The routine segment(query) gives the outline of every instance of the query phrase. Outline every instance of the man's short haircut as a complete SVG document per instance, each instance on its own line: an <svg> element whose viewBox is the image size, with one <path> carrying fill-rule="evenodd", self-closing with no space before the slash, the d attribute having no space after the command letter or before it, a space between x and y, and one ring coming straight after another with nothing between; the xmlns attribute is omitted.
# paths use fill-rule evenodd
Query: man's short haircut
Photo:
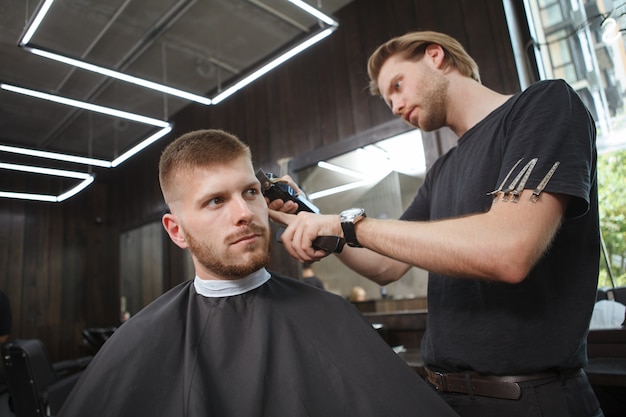
<svg viewBox="0 0 626 417"><path fill-rule="evenodd" d="M167 203L168 198L174 191L175 181L177 174L188 172L196 168L207 167L225 164L243 156L251 159L251 152L249 147L234 135L219 129L208 129L189 132L177 138L164 149L159 162L159 178L161 189Z"/></svg>
<svg viewBox="0 0 626 417"><path fill-rule="evenodd" d="M391 56L398 55L405 59L415 60L416 61L422 57L427 46L431 44L436 44L441 46L445 52L444 63L446 67L451 65L459 70L461 74L480 82L479 68L475 61L469 55L457 40L445 34L432 31L417 31L393 38L378 47L368 60L368 73L370 80L369 87L371 95L381 95L380 88L377 83L378 77L382 66Z"/></svg>

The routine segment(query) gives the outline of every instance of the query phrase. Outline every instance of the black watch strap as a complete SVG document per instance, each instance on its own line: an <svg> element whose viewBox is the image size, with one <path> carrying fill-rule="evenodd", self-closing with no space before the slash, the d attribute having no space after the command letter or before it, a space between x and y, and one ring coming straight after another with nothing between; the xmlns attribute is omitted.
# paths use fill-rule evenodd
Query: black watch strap
<svg viewBox="0 0 626 417"><path fill-rule="evenodd" d="M362 208L353 208L346 210L342 211L339 216L342 229L346 243L351 247L363 247L357 240L355 228L355 224L361 220L366 217L365 210Z"/></svg>
<svg viewBox="0 0 626 417"><path fill-rule="evenodd" d="M341 224L345 239L348 246L353 247L363 247L359 243L356 236L355 227L355 223L351 222L342 222Z"/></svg>

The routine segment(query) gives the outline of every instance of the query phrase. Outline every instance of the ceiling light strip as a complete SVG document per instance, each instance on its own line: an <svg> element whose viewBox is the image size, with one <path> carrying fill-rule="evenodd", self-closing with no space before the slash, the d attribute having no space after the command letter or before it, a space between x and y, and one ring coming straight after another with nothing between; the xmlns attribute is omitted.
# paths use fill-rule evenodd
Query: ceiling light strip
<svg viewBox="0 0 626 417"><path fill-rule="evenodd" d="M4 145L0 145L0 151L13 153L50 159L83 164L108 168L116 167L153 143L157 141L172 131L172 126L168 125L150 136L112 161L83 157L51 152L35 150Z"/></svg>
<svg viewBox="0 0 626 417"><path fill-rule="evenodd" d="M153 90L178 97L205 105L211 105L211 100L207 97L191 93L161 84L113 70L59 54L28 46L24 46L24 49L34 54L59 62L74 66L79 68L133 84Z"/></svg>
<svg viewBox="0 0 626 417"><path fill-rule="evenodd" d="M107 168L111 168L111 162L103 160L91 158L75 156L66 154L22 148L4 145L0 145L0 151L43 158L63 161L83 164Z"/></svg>
<svg viewBox="0 0 626 417"><path fill-rule="evenodd" d="M147 147L169 133L172 129L171 125L163 128L159 131L150 136L132 148L115 159L111 163L111 167L116 167L131 157Z"/></svg>
<svg viewBox="0 0 626 417"><path fill-rule="evenodd" d="M72 58L63 55L33 47L28 45L48 12L54 0L45 0L27 29L23 37L19 40L18 45L31 53L50 59L123 81L206 105L216 104L254 81L292 57L331 34L339 26L337 21L301 0L288 0L294 5L309 14L331 26L267 64L227 89L212 99L137 77Z"/></svg>
<svg viewBox="0 0 626 417"><path fill-rule="evenodd" d="M76 186L66 192L59 195L58 196L42 194L23 193L0 191L0 197L3 198L18 199L49 202L61 202L75 195L90 185L94 180L94 176L90 176Z"/></svg>
<svg viewBox="0 0 626 417"><path fill-rule="evenodd" d="M91 111L109 115L116 117L134 121L159 127L166 127L170 125L167 121L165 121L136 114L111 108L80 101L64 97L29 89L24 88L4 83L0 83L0 88L8 91L58 103Z"/></svg>
<svg viewBox="0 0 626 417"><path fill-rule="evenodd" d="M18 199L39 201L50 202L57 202L58 196L39 194L22 193L12 192L8 192L0 191L0 198Z"/></svg>
<svg viewBox="0 0 626 417"><path fill-rule="evenodd" d="M119 110L101 106L24 88L7 84L0 83L0 88L9 91L80 108L88 110L155 126L162 128L111 162L92 158L81 157L65 154L27 149L3 145L0 145L0 151L10 152L14 153L45 158L85 164L109 168L118 166L123 162L167 134L172 130L172 126L169 122Z"/></svg>
<svg viewBox="0 0 626 417"><path fill-rule="evenodd" d="M66 192L61 194L57 197L56 202L60 202L65 200L77 194L88 186L93 182L95 178L91 175L90 177L84 180L79 184L75 187Z"/></svg>
<svg viewBox="0 0 626 417"><path fill-rule="evenodd" d="M0 191L0 197L6 198L32 200L50 202L61 202L73 196L81 191L91 184L94 180L94 176L87 173L55 169L33 166L5 163L0 163L0 169L2 169L39 174L64 177L78 179L83 179L79 184L67 191L57 196L42 194L24 193Z"/></svg>
<svg viewBox="0 0 626 417"><path fill-rule="evenodd" d="M338 22L337 22L329 16L325 14L301 0L288 0L293 4L301 9L327 24L333 26L338 26Z"/></svg>
<svg viewBox="0 0 626 417"><path fill-rule="evenodd" d="M217 95L211 99L213 104L217 104L254 81L306 49L330 35L337 28L333 27L325 29L292 48L258 69Z"/></svg>
<svg viewBox="0 0 626 417"><path fill-rule="evenodd" d="M49 168L39 167L27 165L22 165L7 163L0 163L0 169L12 170L16 171L27 172L38 174L42 174L46 175L57 176L80 179L84 179L88 178L91 174L72 171L62 170Z"/></svg>
<svg viewBox="0 0 626 417"><path fill-rule="evenodd" d="M32 22L27 29L25 33L18 42L18 45L21 46L26 45L32 38L42 22L44 18L48 12L54 0L45 0L41 7L37 12Z"/></svg>

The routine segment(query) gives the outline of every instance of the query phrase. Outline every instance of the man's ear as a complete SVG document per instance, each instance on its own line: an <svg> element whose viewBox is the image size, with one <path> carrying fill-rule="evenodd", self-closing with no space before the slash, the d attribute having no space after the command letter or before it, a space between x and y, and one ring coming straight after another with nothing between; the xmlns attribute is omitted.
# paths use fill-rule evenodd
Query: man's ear
<svg viewBox="0 0 626 417"><path fill-rule="evenodd" d="M440 68L441 69L444 62L445 54L444 48L437 44L432 43L427 46L425 50L425 56L434 64L436 68Z"/></svg>
<svg viewBox="0 0 626 417"><path fill-rule="evenodd" d="M162 223L170 238L176 245L183 249L188 247L185 237L184 232L178 223L176 216L170 213L166 213L162 219Z"/></svg>

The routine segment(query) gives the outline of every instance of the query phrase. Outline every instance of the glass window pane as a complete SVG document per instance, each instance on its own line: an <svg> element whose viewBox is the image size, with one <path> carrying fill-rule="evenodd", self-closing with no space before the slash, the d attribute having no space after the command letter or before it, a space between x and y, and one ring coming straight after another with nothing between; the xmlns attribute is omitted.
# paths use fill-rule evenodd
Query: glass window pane
<svg viewBox="0 0 626 417"><path fill-rule="evenodd" d="M560 4L556 4L546 8L542 10L541 15L541 20L545 26L552 26L559 23L563 21L563 16Z"/></svg>

